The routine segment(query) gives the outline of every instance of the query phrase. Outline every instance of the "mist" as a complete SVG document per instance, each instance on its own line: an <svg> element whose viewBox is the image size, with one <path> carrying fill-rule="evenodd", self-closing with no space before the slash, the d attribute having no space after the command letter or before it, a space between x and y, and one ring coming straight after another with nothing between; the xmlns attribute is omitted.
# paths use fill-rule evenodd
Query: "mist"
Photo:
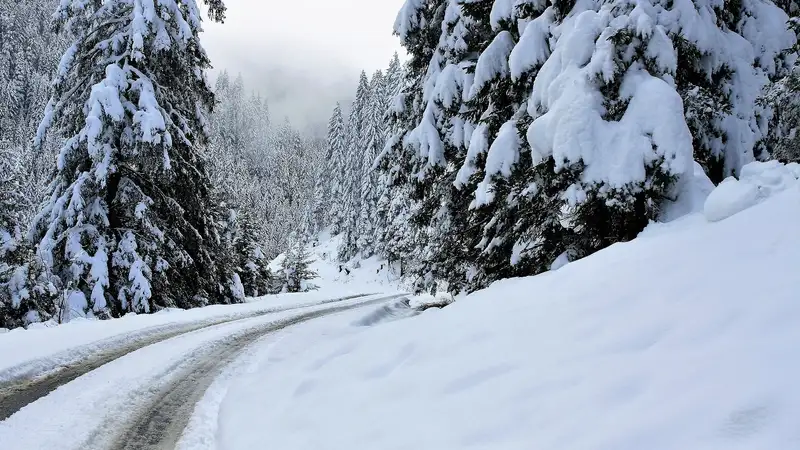
<svg viewBox="0 0 800 450"><path fill-rule="evenodd" d="M360 72L365 69L370 76L375 70L386 68L394 52L403 54L398 40L392 33L393 21L404 0L345 0L334 2L323 0L310 0L290 2L266 2L254 0L227 0L228 14L225 24L206 23L202 40L214 67L210 74L212 82L220 71L226 70L233 76L241 72L247 89L258 92L268 99L274 121L288 119L298 128L316 135L324 135L329 115L337 101L346 107L352 100Z"/></svg>

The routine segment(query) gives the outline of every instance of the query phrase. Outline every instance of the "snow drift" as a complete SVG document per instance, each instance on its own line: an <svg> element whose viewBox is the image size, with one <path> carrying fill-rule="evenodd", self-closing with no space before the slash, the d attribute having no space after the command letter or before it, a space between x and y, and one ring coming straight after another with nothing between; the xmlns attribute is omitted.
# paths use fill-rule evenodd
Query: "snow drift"
<svg viewBox="0 0 800 450"><path fill-rule="evenodd" d="M665 224L653 225L633 242L614 245L596 254L540 276L501 281L446 308L371 327L352 327L352 332L322 335L313 345L294 345L293 350L263 361L257 371L235 382L221 405L218 448L247 449L268 442L276 448L308 449L338 448L403 449L410 448L561 449L765 449L796 448L800 442L797 419L800 415L800 344L800 286L797 282L800 253L797 225L800 220L800 189L792 186L724 220L709 222L699 213Z"/></svg>

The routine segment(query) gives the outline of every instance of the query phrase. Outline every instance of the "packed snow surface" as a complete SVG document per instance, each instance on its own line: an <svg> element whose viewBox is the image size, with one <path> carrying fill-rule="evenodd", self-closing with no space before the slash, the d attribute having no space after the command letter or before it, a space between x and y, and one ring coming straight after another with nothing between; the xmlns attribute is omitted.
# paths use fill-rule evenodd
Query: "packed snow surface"
<svg viewBox="0 0 800 450"><path fill-rule="evenodd" d="M78 319L59 326L40 324L27 330L20 328L0 334L0 383L8 378L26 373L34 374L58 364L71 363L104 348L125 343L126 337L133 333L140 335L183 325L216 321L289 308L315 305L326 300L358 294L375 293L379 291L358 291L362 286L329 285L325 292L274 295L251 299L249 303L234 305L218 305L188 310L172 309L149 315L130 314L120 319L103 321L84 319Z"/></svg>
<svg viewBox="0 0 800 450"><path fill-rule="evenodd" d="M264 446L287 449L533 449L649 450L668 449L800 449L800 388L800 287L797 272L800 262L800 188L791 187L735 215L713 223L697 213L669 223L652 225L636 240L610 248L540 276L498 282L443 309L367 327L340 318L338 332L312 322L274 346L269 356L253 363L248 372L230 382L220 408L215 441L195 448L250 449Z"/></svg>
<svg viewBox="0 0 800 450"><path fill-rule="evenodd" d="M0 422L0 447L10 450L91 449L107 449L117 433L123 430L128 421L160 395L165 388L179 379L185 371L202 363L208 352L225 340L257 328L276 324L304 313L323 311L333 306L313 306L299 310L279 312L222 324L177 336L131 352L61 386L49 394L24 407L7 419ZM242 369L253 349L246 349L245 353L228 367L212 385L196 411L197 415L203 414L202 406L208 403L226 379ZM358 305L366 300L360 298L344 301L336 305ZM193 432L194 426L203 417L192 417L187 433ZM265 333L264 340L271 343L274 333ZM386 296L370 296L367 300L381 298ZM68 327L57 327L53 331L69 329Z"/></svg>

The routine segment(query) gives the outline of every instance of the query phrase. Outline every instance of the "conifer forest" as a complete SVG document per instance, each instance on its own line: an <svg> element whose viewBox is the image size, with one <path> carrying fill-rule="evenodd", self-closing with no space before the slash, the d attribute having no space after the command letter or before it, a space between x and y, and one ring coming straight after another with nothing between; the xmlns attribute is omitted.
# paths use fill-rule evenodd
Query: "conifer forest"
<svg viewBox="0 0 800 450"><path fill-rule="evenodd" d="M405 0L392 30L404 48L375 73L362 72L351 102L332 105L326 136L310 133L270 113L270 99L257 93L241 75L221 69L211 78L212 63L202 45L202 23L226 21L224 0L0 0L0 328L14 328L51 320L65 322L77 317L116 318L126 314L244 302L245 298L301 288L300 280L286 281L290 273L310 279L304 246L313 246L323 229L342 238L334 256L343 265L376 255L416 292L464 294L482 289L501 279L537 275L636 237L648 224L684 214L690 209L698 180L719 184L755 161L800 162L800 79L797 31L800 3L787 0L579 0ZM271 260L287 252L293 255L294 267L270 267Z"/></svg>

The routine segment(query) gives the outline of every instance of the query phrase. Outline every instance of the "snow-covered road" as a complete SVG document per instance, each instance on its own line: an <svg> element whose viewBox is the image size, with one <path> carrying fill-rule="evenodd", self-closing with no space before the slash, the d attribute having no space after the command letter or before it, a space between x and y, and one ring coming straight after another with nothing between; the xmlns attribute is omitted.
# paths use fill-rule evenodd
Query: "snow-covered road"
<svg viewBox="0 0 800 450"><path fill-rule="evenodd" d="M101 345L81 346L12 366L0 372L0 380L5 379L0 395L0 441L3 449L127 449L174 448L190 418L197 402L220 375L231 371L230 365L238 360L245 349L265 335L320 317L389 301L402 295L373 295L318 301L316 306L294 306L282 310L258 308L251 312L142 329L109 338ZM59 367L59 361L67 361L66 367Z"/></svg>
<svg viewBox="0 0 800 450"><path fill-rule="evenodd" d="M88 372L136 350L183 334L217 325L275 313L301 309L309 305L270 308L219 316L213 316L200 320L184 322L179 321L120 334L100 342L68 349L56 355L33 360L8 369L0 373L0 389L0 420L4 420L26 405L46 395L61 386ZM319 305L338 302L365 297L365 295L353 295L318 302Z"/></svg>

